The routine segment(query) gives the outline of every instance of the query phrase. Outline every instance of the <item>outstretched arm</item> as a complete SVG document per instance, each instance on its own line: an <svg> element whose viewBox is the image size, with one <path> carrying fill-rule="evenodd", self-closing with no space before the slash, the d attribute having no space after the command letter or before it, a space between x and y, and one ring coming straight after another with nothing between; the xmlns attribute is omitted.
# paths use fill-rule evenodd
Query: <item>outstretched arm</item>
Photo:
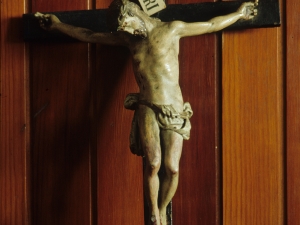
<svg viewBox="0 0 300 225"><path fill-rule="evenodd" d="M206 22L184 23L186 22L176 21L174 22L176 27L177 32L180 37L192 36L215 32L223 29L233 24L240 19L244 19L247 20L252 19L256 14L257 16L257 11L255 8L255 4L257 3L249 2L245 2L247 3L243 3L237 11L233 13L223 16L216 17Z"/></svg>
<svg viewBox="0 0 300 225"><path fill-rule="evenodd" d="M55 15L49 14L43 14L38 12L34 15L39 21L41 27L46 30L50 31L52 30L56 30L61 32L69 36L84 42L93 43L99 43L111 45L126 45L126 42L124 38L121 33L97 33L85 28L77 27L67 24L61 22Z"/></svg>

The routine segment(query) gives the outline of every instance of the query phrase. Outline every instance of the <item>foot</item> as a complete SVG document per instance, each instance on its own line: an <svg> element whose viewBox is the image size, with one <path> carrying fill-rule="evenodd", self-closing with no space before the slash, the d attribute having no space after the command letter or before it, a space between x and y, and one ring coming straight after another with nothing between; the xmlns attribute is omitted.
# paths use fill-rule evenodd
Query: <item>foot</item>
<svg viewBox="0 0 300 225"><path fill-rule="evenodd" d="M160 219L159 216L152 215L150 218L149 225L161 225Z"/></svg>
<svg viewBox="0 0 300 225"><path fill-rule="evenodd" d="M160 210L160 214L161 224L163 225L167 225L167 222L166 209L162 209L164 210Z"/></svg>

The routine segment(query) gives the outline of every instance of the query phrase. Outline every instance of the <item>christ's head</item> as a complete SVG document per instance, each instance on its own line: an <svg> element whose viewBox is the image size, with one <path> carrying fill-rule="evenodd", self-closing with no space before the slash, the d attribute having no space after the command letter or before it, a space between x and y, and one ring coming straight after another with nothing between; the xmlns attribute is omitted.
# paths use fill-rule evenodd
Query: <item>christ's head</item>
<svg viewBox="0 0 300 225"><path fill-rule="evenodd" d="M144 13L138 5L134 3L127 0L114 0L109 7L110 24L112 29L119 31L122 31L127 32L133 35L145 38L147 37L147 30L145 24L145 19L150 17L145 13Z"/></svg>

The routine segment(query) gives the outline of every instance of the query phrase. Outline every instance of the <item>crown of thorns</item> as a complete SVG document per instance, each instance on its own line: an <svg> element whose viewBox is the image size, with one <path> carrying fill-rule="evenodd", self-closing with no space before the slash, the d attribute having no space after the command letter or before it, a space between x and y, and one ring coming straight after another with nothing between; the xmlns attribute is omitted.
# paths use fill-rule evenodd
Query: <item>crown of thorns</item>
<svg viewBox="0 0 300 225"><path fill-rule="evenodd" d="M121 3L122 1L122 6L120 8L120 13L118 18L118 22L120 23L122 22L121 19L123 17L127 14L131 5L133 5L133 3L127 0L122 0Z"/></svg>
<svg viewBox="0 0 300 225"><path fill-rule="evenodd" d="M108 23L109 27L113 30L116 30L118 26L119 23L121 22L122 18L123 17L128 13L130 6L135 4L128 0L115 0L110 4L109 8L108 19Z"/></svg>
<svg viewBox="0 0 300 225"><path fill-rule="evenodd" d="M121 23L121 18L125 16L128 12L128 7L131 2L130 2L127 0L122 0L121 3L122 1L122 6L120 8L120 13L118 18L118 22Z"/></svg>
<svg viewBox="0 0 300 225"><path fill-rule="evenodd" d="M123 16L127 13L128 9L128 4L129 6L131 2L127 0L122 0L121 3L122 1L122 5L120 9L120 14Z"/></svg>

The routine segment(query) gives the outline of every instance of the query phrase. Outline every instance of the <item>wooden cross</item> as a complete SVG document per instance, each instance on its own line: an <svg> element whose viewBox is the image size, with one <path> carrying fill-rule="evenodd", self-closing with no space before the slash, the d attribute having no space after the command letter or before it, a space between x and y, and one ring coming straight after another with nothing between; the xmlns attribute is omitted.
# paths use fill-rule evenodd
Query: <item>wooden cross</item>
<svg viewBox="0 0 300 225"><path fill-rule="evenodd" d="M152 16L159 18L165 22L176 20L180 20L186 22L206 21L214 17L231 13L237 10L243 1L236 1L232 2L212 2L204 3L167 5L167 8ZM110 32L106 24L106 17L107 9L99 9L97 10L85 10L77 11L55 12L48 12L55 15L63 22L75 26L87 28L95 32ZM257 6L258 14L254 19L246 21L239 21L224 30L236 29L259 28L280 26L281 20L280 22L279 0L261 0ZM27 41L50 40L71 40L71 38L63 34L44 31L39 26L38 21L34 16L34 14L23 14L24 38Z"/></svg>
<svg viewBox="0 0 300 225"><path fill-rule="evenodd" d="M235 1L233 2L198 3L194 4L169 5L167 8L152 16L157 17L166 22L168 21L179 20L187 22L206 21L214 17L231 13L237 10L241 4L241 1ZM56 15L62 22L76 26L87 28L96 32L110 32L106 24L106 17L107 9L100 9L98 10L68 11L69 12L49 12L52 14ZM266 27L275 27L280 25L280 21L279 0L261 0L257 8L258 10L258 14L254 19L245 21L239 21L226 29L226 30L233 29L259 28ZM23 18L24 30L24 39L27 41L69 41L74 39L60 33L47 32L40 28L38 21L34 16L34 14L24 14ZM172 203L170 203L167 209L168 219L168 224L172 225ZM147 206L145 203L145 214L148 214ZM147 215L144 220L147 221Z"/></svg>

